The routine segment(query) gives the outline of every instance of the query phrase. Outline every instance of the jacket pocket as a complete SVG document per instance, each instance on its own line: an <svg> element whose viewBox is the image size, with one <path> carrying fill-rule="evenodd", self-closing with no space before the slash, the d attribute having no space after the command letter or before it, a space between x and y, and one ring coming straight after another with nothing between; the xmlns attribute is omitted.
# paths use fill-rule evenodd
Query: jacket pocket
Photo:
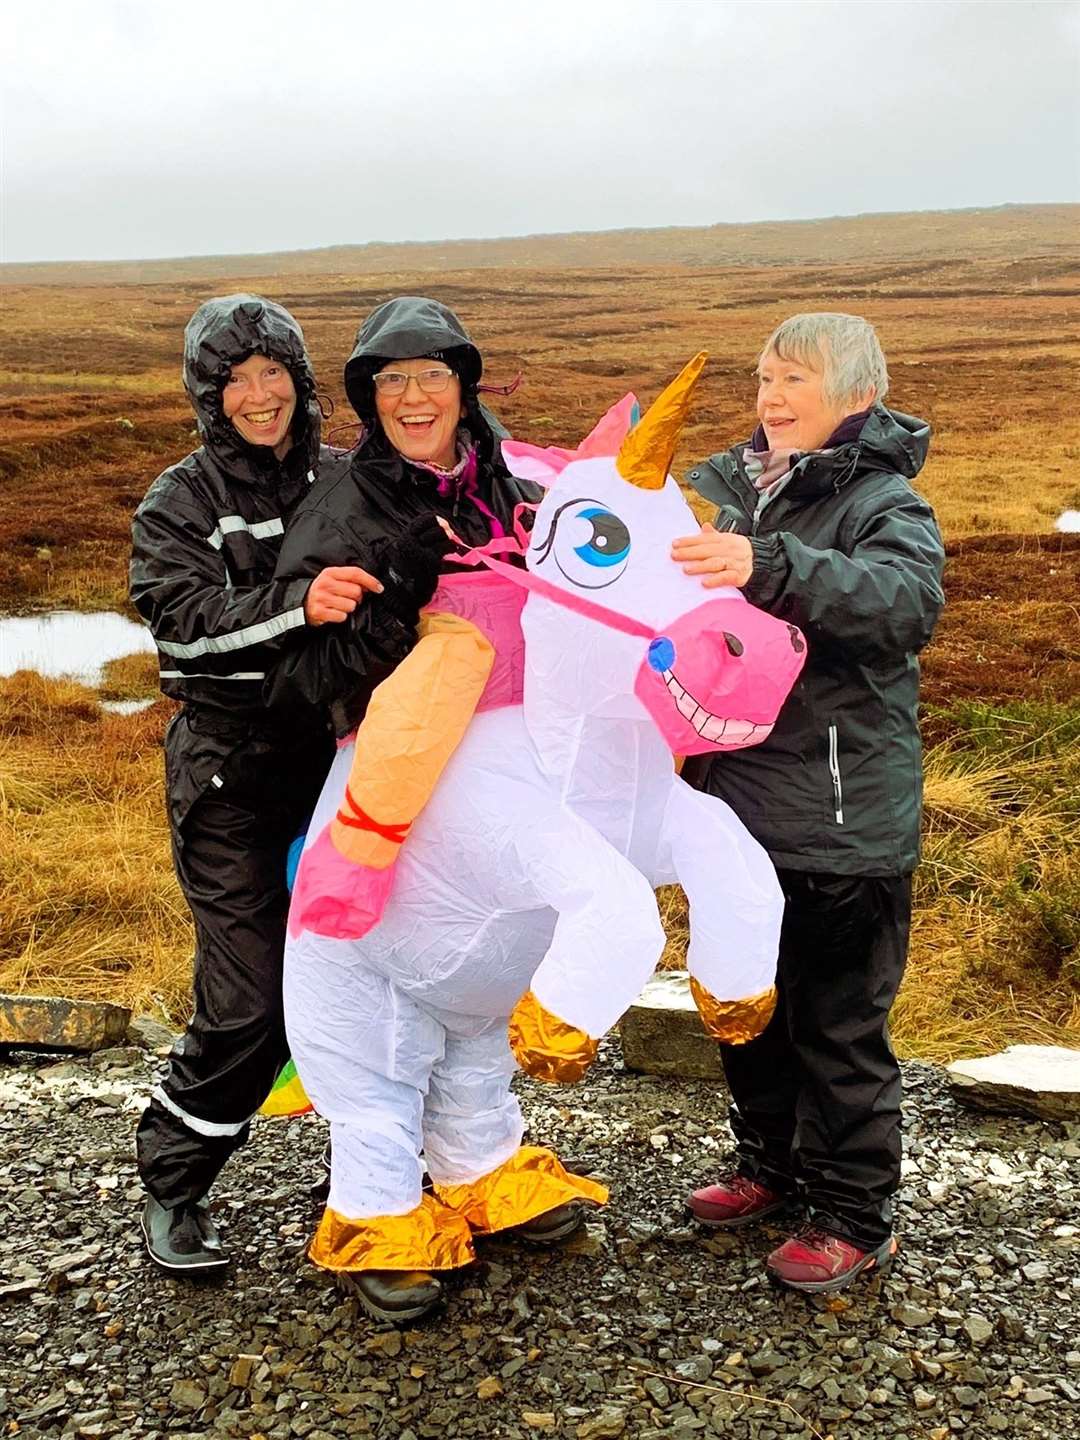
<svg viewBox="0 0 1080 1440"><path fill-rule="evenodd" d="M843 786L839 763L838 726L834 722L828 726L828 765L831 779L834 816L837 825L844 825L843 800Z"/></svg>
<svg viewBox="0 0 1080 1440"><path fill-rule="evenodd" d="M167 807L173 836L179 841L187 818L200 797L209 791L217 792L226 785L225 766L242 742L193 732L186 716L182 713L168 729L165 747Z"/></svg>

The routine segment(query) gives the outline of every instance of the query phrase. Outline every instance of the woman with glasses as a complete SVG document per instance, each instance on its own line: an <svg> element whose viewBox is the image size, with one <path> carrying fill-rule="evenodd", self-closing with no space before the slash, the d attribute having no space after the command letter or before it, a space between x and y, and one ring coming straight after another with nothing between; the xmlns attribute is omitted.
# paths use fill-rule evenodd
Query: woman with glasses
<svg viewBox="0 0 1080 1440"><path fill-rule="evenodd" d="M382 304L363 321L344 373L346 393L365 430L349 464L318 483L299 509L283 542L277 578L315 576L328 567L357 566L378 576L386 590L362 602L356 586L342 585L339 594L321 593L310 623L332 622L314 644L289 650L269 683L273 696L295 692L330 703L338 736L352 732L364 714L372 689L388 672L371 663L359 617L374 604L399 616L403 634L414 639L418 608L430 600L450 544L441 520L467 545L480 545L511 532L516 505L539 498L532 488L509 475L498 445L506 433L478 401L483 359L455 313L430 298L403 296Z"/></svg>
<svg viewBox="0 0 1080 1440"><path fill-rule="evenodd" d="M345 368L345 391L365 430L348 466L320 479L297 512L283 542L278 568L279 580L318 575L329 567L360 567L383 583L381 593L361 596L343 586L337 599L326 589L310 622L335 621L286 656L270 683L279 695L297 688L308 697L329 703L339 738L351 734L363 718L374 688L395 666L373 664L365 638L375 616L395 615L403 638L399 656L416 644L419 609L432 598L450 543L444 524L466 545L478 546L512 532L516 506L540 498L537 489L511 477L502 460L498 439L506 434L477 399L483 359L456 316L446 306L425 297L400 297L378 307L360 326L354 351ZM349 1288L375 1318L397 1322L417 1318L442 1301L442 1285L429 1271L356 1267ZM579 1204L557 1205L516 1230L534 1243L556 1243L577 1229L584 1215ZM407 1065L409 1042L404 1019L387 1015L387 1040L399 1064ZM403 745L417 743L403 716ZM391 1135L388 1139L389 1164L397 1152ZM332 1036L334 1017L326 1015Z"/></svg>

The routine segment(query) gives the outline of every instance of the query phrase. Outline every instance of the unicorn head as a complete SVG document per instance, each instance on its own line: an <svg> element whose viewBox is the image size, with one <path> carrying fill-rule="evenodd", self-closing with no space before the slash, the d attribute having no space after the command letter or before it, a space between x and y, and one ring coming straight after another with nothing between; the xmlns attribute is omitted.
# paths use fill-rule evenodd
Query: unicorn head
<svg viewBox="0 0 1080 1440"><path fill-rule="evenodd" d="M674 753L693 754L743 747L765 739L802 666L806 645L798 630L751 606L735 588L706 592L670 558L673 539L697 531L697 522L668 468L706 355L697 355L638 422L637 400L629 394L609 411L574 451L505 441L502 450L512 474L544 485L546 494L537 511L526 561L533 589L524 617L532 668L539 686L590 715L652 721Z"/></svg>

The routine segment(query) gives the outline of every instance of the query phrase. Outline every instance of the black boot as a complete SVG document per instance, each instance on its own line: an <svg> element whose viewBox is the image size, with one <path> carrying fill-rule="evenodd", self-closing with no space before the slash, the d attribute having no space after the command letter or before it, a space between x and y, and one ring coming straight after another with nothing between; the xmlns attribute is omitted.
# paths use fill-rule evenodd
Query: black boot
<svg viewBox="0 0 1080 1440"><path fill-rule="evenodd" d="M182 1271L193 1275L220 1269L229 1263L218 1234L209 1214L208 1203L205 1199L168 1210L148 1194L141 1217L141 1225L149 1254L156 1264L169 1271Z"/></svg>
<svg viewBox="0 0 1080 1440"><path fill-rule="evenodd" d="M364 1310L375 1319L398 1324L419 1319L436 1308L445 1299L443 1285L433 1274L421 1271L366 1270L355 1272L340 1272L337 1277L340 1288L357 1299Z"/></svg>
<svg viewBox="0 0 1080 1440"><path fill-rule="evenodd" d="M584 1224L585 1210L579 1201L571 1201L563 1205L556 1207L502 1233L508 1238L518 1238L534 1244L549 1245L559 1243L574 1234Z"/></svg>

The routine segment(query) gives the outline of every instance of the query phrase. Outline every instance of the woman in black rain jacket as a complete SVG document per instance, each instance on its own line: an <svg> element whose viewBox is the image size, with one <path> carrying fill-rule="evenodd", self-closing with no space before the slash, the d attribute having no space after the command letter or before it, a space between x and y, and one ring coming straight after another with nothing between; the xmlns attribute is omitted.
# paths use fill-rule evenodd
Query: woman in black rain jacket
<svg viewBox="0 0 1080 1440"><path fill-rule="evenodd" d="M771 1253L767 1262L770 1278L791 1288L822 1293L842 1288L892 1259L894 1199L900 1180L900 1076L886 1022L903 973L908 944L912 873L918 860L922 778L917 712L920 649L929 641L942 605L942 541L930 506L911 486L928 453L929 425L884 407L888 376L877 337L865 319L844 314L807 314L784 321L767 343L759 361L758 428L751 440L692 468L688 483L719 506L715 524L676 544L675 556L709 585L736 585L752 603L800 628L807 642L807 663L770 736L757 746L691 763L688 779L727 802L769 853L785 893L775 1014L763 1033L745 1045L720 1047L732 1098L736 1154L732 1171L690 1197L692 1213L712 1227L740 1228L796 1204L807 1222Z"/></svg>
<svg viewBox="0 0 1080 1440"><path fill-rule="evenodd" d="M156 638L162 691L182 703L165 741L167 803L174 864L195 923L194 1013L137 1128L138 1164L147 1192L142 1224L152 1258L172 1270L203 1270L227 1263L205 1198L224 1161L246 1138L250 1118L267 1095L287 1053L281 1005L281 975L288 898L285 881L287 849L314 804L333 750L325 711L310 694L269 697L266 682L287 643L300 647L324 633L311 628L321 594L349 608L351 666L373 684L411 648L418 611L431 592L409 588L413 576L405 559L396 562L405 579L391 596L361 593L383 587L355 566L283 582L273 574L286 526L320 474L325 478L344 462L320 442L320 410L301 330L288 311L270 301L244 294L209 300L196 311L185 332L183 380L197 416L202 446L158 477L134 516L131 597Z"/></svg>
<svg viewBox="0 0 1080 1440"><path fill-rule="evenodd" d="M327 470L300 506L283 543L276 574L281 585L304 583L326 566L358 565L387 581L387 599L393 608L393 565L387 562L387 547L398 543L411 557L410 568L422 569L425 555L432 565L431 585L437 580L439 553L450 549L438 525L441 518L466 545L477 546L512 532L515 518L531 524L531 513L517 507L540 499L538 488L509 475L498 445L507 432L478 400L483 360L458 317L438 300L403 295L381 305L362 322L344 375L347 395L365 430L348 463ZM266 684L271 703L288 703L299 696L330 703L338 735L355 730L378 678L353 640L352 627L365 618L362 605L339 626L323 632L314 644L288 643Z"/></svg>

